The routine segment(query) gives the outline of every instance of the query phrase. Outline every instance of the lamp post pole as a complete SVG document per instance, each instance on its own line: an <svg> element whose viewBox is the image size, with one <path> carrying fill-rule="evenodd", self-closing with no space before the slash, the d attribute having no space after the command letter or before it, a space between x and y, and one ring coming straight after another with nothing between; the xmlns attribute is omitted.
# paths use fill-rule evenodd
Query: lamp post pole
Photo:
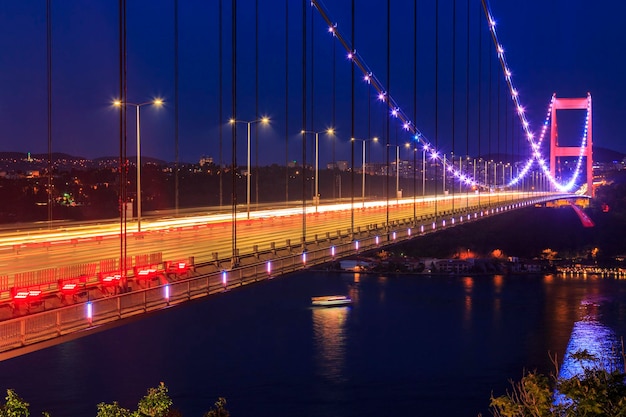
<svg viewBox="0 0 626 417"><path fill-rule="evenodd" d="M316 211L319 204L319 132L315 132L315 181L314 200L316 207Z"/></svg>
<svg viewBox="0 0 626 417"><path fill-rule="evenodd" d="M136 135L137 145L136 143L137 151L137 161L136 165L137 175L136 181L137 185L137 228L138 232L141 232L141 160L140 155L141 151L140 140L140 105L136 105Z"/></svg>
<svg viewBox="0 0 626 417"><path fill-rule="evenodd" d="M116 100L112 103L115 107L130 106L136 106L136 150L137 154L136 171L136 177L137 221L137 231L141 233L141 215L142 211L141 202L141 155L140 122L140 108L145 105L153 105L160 106L163 104L163 100L159 98L149 102L139 103L121 102L120 100Z"/></svg>
<svg viewBox="0 0 626 417"><path fill-rule="evenodd" d="M428 149L428 145L424 145L422 155L422 192L423 198L425 195L425 183L426 163L426 153Z"/></svg>
<svg viewBox="0 0 626 417"><path fill-rule="evenodd" d="M396 163L395 161L396 167L396 195L395 197L397 201L398 201L400 197L399 194L400 189L399 188L399 184L400 162L400 145L395 145L389 144L386 146L391 147L395 147L396 149ZM404 147L410 147L410 144L406 143Z"/></svg>
<svg viewBox="0 0 626 417"><path fill-rule="evenodd" d="M362 142L362 208L365 208L365 189L366 169L366 142L364 139Z"/></svg>
<svg viewBox="0 0 626 417"><path fill-rule="evenodd" d="M400 145L390 145L396 147L396 201L398 200L398 196L400 189Z"/></svg>
<svg viewBox="0 0 626 417"><path fill-rule="evenodd" d="M330 135L334 134L334 128L329 128L324 131L310 131L302 130L301 133L302 135L307 134L313 134L315 138L315 158L314 181L314 194L313 199L315 206L316 213L318 211L319 201L319 134L324 132ZM304 170L304 164L303 167Z"/></svg>
<svg viewBox="0 0 626 417"><path fill-rule="evenodd" d="M251 170L251 124L259 122L263 124L269 124L269 117L262 117L262 118L250 121L247 121L231 119L229 121L230 124L241 123L245 123L247 126L247 162L246 185L246 207L247 219L250 219L250 186L251 182L250 178Z"/></svg>
<svg viewBox="0 0 626 417"><path fill-rule="evenodd" d="M446 154L443 154L442 166L443 176L443 194L445 197L446 193Z"/></svg>
<svg viewBox="0 0 626 417"><path fill-rule="evenodd" d="M370 139L362 139L352 138L351 141L362 141L362 207L365 208L365 192L366 170L366 142L369 140L376 142L378 141L378 136Z"/></svg>
<svg viewBox="0 0 626 417"><path fill-rule="evenodd" d="M247 215L247 219L250 219L250 192L251 178L250 180L251 166L251 124L254 122L247 122L247 158L246 191L246 195Z"/></svg>

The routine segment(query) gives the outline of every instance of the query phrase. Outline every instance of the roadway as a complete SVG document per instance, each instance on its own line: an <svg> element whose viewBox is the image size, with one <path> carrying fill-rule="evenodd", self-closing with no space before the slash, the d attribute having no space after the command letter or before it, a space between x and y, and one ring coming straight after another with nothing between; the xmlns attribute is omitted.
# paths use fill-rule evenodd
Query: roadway
<svg viewBox="0 0 626 417"><path fill-rule="evenodd" d="M316 208L307 201L305 221L302 207L288 207L264 208L250 212L250 220L245 212L237 212L236 243L240 256L254 253L255 247L259 251L269 251L274 243L276 248L285 247L288 239L293 246L300 246L305 225L305 241L313 242L316 236L323 240L327 235L349 234L350 229L367 228L374 226L383 227L388 221L392 222L417 218L459 209L500 204L536 197L541 194L505 192L494 194L460 194L434 197L393 199L389 201L389 211L386 201L363 201L355 199L353 217L351 203L322 204ZM57 227L0 231L0 276L99 261L105 259L120 258L120 225L118 221L86 224L64 223ZM127 256L141 255L161 252L163 260L181 260L193 256L196 263L215 261L215 252L219 259L226 260L232 256L232 213L223 211L182 217L142 218L142 231L138 233L136 221L127 222Z"/></svg>

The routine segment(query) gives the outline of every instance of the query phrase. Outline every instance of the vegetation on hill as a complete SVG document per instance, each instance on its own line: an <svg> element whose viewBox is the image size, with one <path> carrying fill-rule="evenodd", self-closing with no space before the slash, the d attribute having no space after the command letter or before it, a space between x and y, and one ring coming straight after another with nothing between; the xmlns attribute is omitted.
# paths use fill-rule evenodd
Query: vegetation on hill
<svg viewBox="0 0 626 417"><path fill-rule="evenodd" d="M109 403L101 403L97 405L97 412L96 417L182 417L182 414L177 410L173 408L173 402L168 393L168 389L162 381L158 387L148 389L146 395L140 399L137 406L137 410L131 411L121 406L117 402ZM26 417L30 416L29 407L31 405L19 397L13 390L8 389L5 404L0 404L0 417ZM229 413L226 409L226 400L220 397L211 409L202 416L205 417L229 417ZM50 417L49 413L44 412L43 416Z"/></svg>
<svg viewBox="0 0 626 417"><path fill-rule="evenodd" d="M504 395L491 398L490 411L494 417L576 417L580 416L595 417L614 417L626 415L626 377L621 364L608 364L608 368L602 364L602 361L585 350L573 353L572 357L580 366L581 372L569 378L559 378L558 373L547 376L534 371L526 372L520 381L511 382L512 388Z"/></svg>

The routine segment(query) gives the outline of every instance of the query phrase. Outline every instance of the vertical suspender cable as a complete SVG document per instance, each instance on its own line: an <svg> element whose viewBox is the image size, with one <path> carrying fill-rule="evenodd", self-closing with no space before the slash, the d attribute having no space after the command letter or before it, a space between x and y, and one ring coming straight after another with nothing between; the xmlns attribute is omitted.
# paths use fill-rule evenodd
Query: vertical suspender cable
<svg viewBox="0 0 626 417"><path fill-rule="evenodd" d="M127 106L122 106L120 111L119 134L119 197L120 219L120 258L119 267L122 278L122 286L126 287L127 255L126 227L127 219L127 178L128 162L126 152L127 143L126 128L126 112ZM127 26L126 17L126 0L119 0L119 95L121 103L127 103L126 57L126 39L127 35L126 30Z"/></svg>
<svg viewBox="0 0 626 417"><path fill-rule="evenodd" d="M174 69L175 93L175 106L174 110L175 116L175 209L176 215L178 215L179 205L179 55L178 51L179 43L179 27L178 4L178 0L174 0L174 58L175 62Z"/></svg>
<svg viewBox="0 0 626 417"><path fill-rule="evenodd" d="M255 0L255 118L256 120L259 116L259 40L259 17L258 0ZM259 198L259 181L258 148L258 123L255 123L255 199L256 207L258 210Z"/></svg>
<svg viewBox="0 0 626 417"><path fill-rule="evenodd" d="M454 168L455 139L455 128L456 120L455 116L456 92L456 0L453 0L453 12L452 21L453 19L452 28L453 32L452 37L453 41L452 42L452 142L451 163ZM455 195L454 177L452 177L452 209L454 212L454 193ZM459 166L459 170L462 170L461 166ZM444 165L443 170L447 169Z"/></svg>
<svg viewBox="0 0 626 417"><path fill-rule="evenodd" d="M438 139L438 97L439 75L438 71L439 61L439 40L438 36L439 32L439 0L436 0L435 5L435 149L439 150ZM436 184L438 173L438 165L435 160L435 213L435 222L436 224L438 206L437 201L437 188Z"/></svg>
<svg viewBox="0 0 626 417"><path fill-rule="evenodd" d="M307 0L303 0L302 5L302 80L302 131L307 131L307 72L306 68L307 62L307 44L306 40L307 34L306 28L307 24L306 18L307 4ZM303 133L302 136L302 239L302 250L305 251L306 247L305 243L306 241L306 181L307 177L306 170L306 139L307 135Z"/></svg>
<svg viewBox="0 0 626 417"><path fill-rule="evenodd" d="M237 176L236 172L238 168L237 165L237 140L236 123L232 123L232 160L231 173L232 189L231 194L232 230L231 234L232 250L232 256L231 267L238 265L237 242L237 189L236 184ZM231 12L232 24L231 50L232 58L231 71L232 69L232 120L237 120L236 106L237 96L237 6L237 0L232 0L232 8Z"/></svg>
<svg viewBox="0 0 626 417"><path fill-rule="evenodd" d="M496 102L497 106L497 111L496 115L497 119L497 154L496 152L497 158L494 162L496 167L495 171L494 180L494 188L497 192L498 185L497 174L497 164L498 159L502 160L500 152L500 136L501 132L500 113L500 109L501 105L500 100L501 90L500 85L501 87L500 77L496 77L497 89L496 88L497 100ZM497 195L498 202L499 200L499 192Z"/></svg>
<svg viewBox="0 0 626 417"><path fill-rule="evenodd" d="M505 158L504 162L509 162L512 167L513 162L508 153L508 140L509 136L508 131L509 104L509 102L506 98L506 88L504 91L505 96L504 99L505 112L504 125L504 152ZM503 187L508 183L504 180ZM507 178L504 174L502 178Z"/></svg>
<svg viewBox="0 0 626 417"><path fill-rule="evenodd" d="M315 52L314 18L313 11L311 8L310 21L310 34L311 52L310 91L311 91L310 98L310 131L316 131L315 120L315 68L314 64ZM316 161L316 151L315 147L318 146L319 134L314 136L318 139L311 142L312 150L311 154L314 162ZM312 185L312 189L315 190L315 182L320 180L317 177L316 166L313 166L314 178ZM318 206L317 197L314 191L312 192L313 200L313 205L317 208Z"/></svg>
<svg viewBox="0 0 626 417"><path fill-rule="evenodd" d="M491 161L493 160L492 147L492 69L493 63L491 47L491 42L488 53L489 58L488 61L488 127L488 154ZM490 173L489 171L487 175L489 187L489 195L488 193L489 201L489 206L491 203L491 185L492 183Z"/></svg>
<svg viewBox="0 0 626 417"><path fill-rule="evenodd" d="M478 131L478 147L477 151L479 160L480 163L482 159L481 148L482 127L481 118L481 110L482 104L481 100L482 96L482 60L483 62L482 53L482 32L481 27L482 5L479 10L478 19L477 32L478 30L478 95L477 99L478 105L478 121L477 125ZM480 186L479 188L478 204L480 207ZM481 168L485 168L481 162Z"/></svg>
<svg viewBox="0 0 626 417"><path fill-rule="evenodd" d="M510 163L509 180L507 184L511 184L510 191L514 191L512 182L515 177L513 173L513 169L516 161L514 148L513 137L513 120L512 116L514 113L513 109L512 109L510 100L508 100L507 95L507 91L505 91L505 98L507 105L507 119L509 119L507 122L507 140L510 139L509 157L508 158Z"/></svg>
<svg viewBox="0 0 626 417"><path fill-rule="evenodd" d="M47 169L48 173L47 178L48 182L47 187L47 218L50 227L53 216L52 215L53 189L52 186L52 104L52 31L51 8L51 0L47 0L46 5L47 42L47 130L48 148Z"/></svg>
<svg viewBox="0 0 626 417"><path fill-rule="evenodd" d="M371 104L372 96L371 87L371 83L372 82L368 81L368 111L367 116L368 124L367 135L367 139L369 139L369 149L367 153L370 155L370 161L372 161L371 154L371 141L372 137L371 128ZM367 166L364 160L364 168L367 175ZM371 181L370 181L366 184L368 184L368 187L371 191ZM371 193L367 193L370 194L371 196Z"/></svg>
<svg viewBox="0 0 626 417"><path fill-rule="evenodd" d="M332 65L332 124L333 128L336 128L336 46L337 42L335 38L334 31L333 33L333 48L332 52L333 56ZM336 140L337 140L335 135L332 139L332 177L333 199L337 198L336 197L336 188L337 184L336 171L336 161L335 156Z"/></svg>
<svg viewBox="0 0 626 417"><path fill-rule="evenodd" d="M219 0L218 12L219 16L218 30L219 34L218 57L218 75L219 115L219 120L218 124L219 128L219 172L218 170L219 177L219 203L220 209L223 205L223 126L224 122L223 115L223 0Z"/></svg>
<svg viewBox="0 0 626 417"><path fill-rule="evenodd" d="M387 239L389 239L389 167L390 130L390 125L387 105L384 108L384 113L386 128L386 221ZM388 102L390 95L390 38L391 34L390 15L390 0L387 0L387 75L387 91L384 100Z"/></svg>
<svg viewBox="0 0 626 417"><path fill-rule="evenodd" d="M414 28L413 39L413 55L414 53L413 62L413 105L414 109L413 116L414 123L417 123L417 0L414 0L414 9L413 24ZM413 210L413 226L415 226L417 221L416 218L416 199L417 191L416 186L417 182L416 175L417 168L416 163L417 147L418 141L413 137Z"/></svg>
<svg viewBox="0 0 626 417"><path fill-rule="evenodd" d="M287 206L289 202L289 155L288 151L289 131L289 2L292 0L285 0L285 202Z"/></svg>
<svg viewBox="0 0 626 417"><path fill-rule="evenodd" d="M470 14L470 0L467 0L467 18L466 51L466 97L466 154L467 162L466 167L469 171L469 130L470 86ZM466 209L470 208L469 207L469 196L470 186L467 187Z"/></svg>
<svg viewBox="0 0 626 417"><path fill-rule="evenodd" d="M355 65L354 58L351 62L351 138L355 138ZM351 222L350 233L353 238L354 235L354 196L355 192L354 187L354 152L355 140L350 140L351 148ZM351 12L352 17L351 28L351 39L353 51L356 51L355 38L355 0L352 0L351 7L352 5Z"/></svg>

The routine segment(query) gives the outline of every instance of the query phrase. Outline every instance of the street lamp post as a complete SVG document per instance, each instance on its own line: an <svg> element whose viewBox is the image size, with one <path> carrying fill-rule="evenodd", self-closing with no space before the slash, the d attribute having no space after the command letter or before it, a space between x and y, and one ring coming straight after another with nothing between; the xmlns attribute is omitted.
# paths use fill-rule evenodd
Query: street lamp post
<svg viewBox="0 0 626 417"><path fill-rule="evenodd" d="M425 195L425 183L426 163L426 153L429 149L429 145L425 145L423 146L422 159L422 184L423 198Z"/></svg>
<svg viewBox="0 0 626 417"><path fill-rule="evenodd" d="M443 195L446 195L446 172L447 168L446 163L446 155L444 152L443 157L442 163L443 179L443 187L442 191Z"/></svg>
<svg viewBox="0 0 626 417"><path fill-rule="evenodd" d="M334 134L334 128L328 128L327 130L319 132L302 130L300 134L314 134L315 138L315 164L314 187L315 187L313 199L315 206L317 212L319 201L319 134L324 132L330 135Z"/></svg>
<svg viewBox="0 0 626 417"><path fill-rule="evenodd" d="M399 182L400 162L400 146L396 144L396 199L399 199Z"/></svg>
<svg viewBox="0 0 626 417"><path fill-rule="evenodd" d="M400 199L399 179L400 167L400 145L395 145L389 144L388 147L395 147L396 149L396 200ZM408 148L410 148L410 143L406 143L404 146Z"/></svg>
<svg viewBox="0 0 626 417"><path fill-rule="evenodd" d="M263 124L269 124L269 117L262 117L262 118L250 121L246 121L231 119L229 121L230 124L241 123L245 123L247 126L247 169L246 180L247 178L246 187L246 205L247 219L250 219L250 176L251 168L250 164L251 144L251 124L259 122Z"/></svg>
<svg viewBox="0 0 626 417"><path fill-rule="evenodd" d="M141 204L141 151L140 128L140 107L147 105L153 105L160 106L163 104L163 100L159 98L149 102L137 103L123 102L119 100L114 100L113 105L117 107L128 106L132 106L136 107L136 145L137 159L136 168L137 172L136 176L137 194L137 231L141 233L141 211L142 213Z"/></svg>
<svg viewBox="0 0 626 417"><path fill-rule="evenodd" d="M362 141L362 207L365 208L365 188L366 166L366 142L371 139L364 139L351 138L352 141ZM376 142L377 142L379 138L375 137L370 140Z"/></svg>

